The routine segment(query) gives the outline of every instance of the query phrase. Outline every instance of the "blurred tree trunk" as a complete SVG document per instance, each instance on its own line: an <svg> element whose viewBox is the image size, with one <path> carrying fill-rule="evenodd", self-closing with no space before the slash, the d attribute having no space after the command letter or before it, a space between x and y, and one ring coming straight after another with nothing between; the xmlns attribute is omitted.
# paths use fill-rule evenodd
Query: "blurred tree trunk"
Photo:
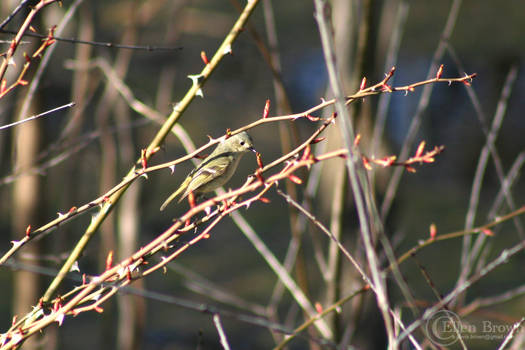
<svg viewBox="0 0 525 350"><path fill-rule="evenodd" d="M119 170L119 160L127 168L132 164L137 156L131 137L131 129L120 133L118 144L113 133L108 131L112 118L117 125L130 125L129 107L121 101L117 91L109 82L101 101L97 108L97 122L101 132L101 147L102 151L101 172L101 192L105 191L117 182L117 174ZM102 242L101 257L103 260L110 250L117 250L117 259L123 259L129 256L136 250L138 238L139 212L138 204L140 188L138 183L129 188L123 198L115 216L111 215L101 226ZM143 325L145 305L144 301L141 297L129 295L119 295L117 301L118 316L116 321L113 317L106 321L112 323L117 322L117 327L107 327L103 333L110 329L117 332L116 344L103 344L108 348L116 348L120 350L131 350L140 348ZM129 12L129 22L122 36L122 42L135 43L137 35L137 26L139 21L136 3L131 2L123 11ZM129 67L133 52L132 50L120 50L117 55L113 66L116 76L124 80ZM134 287L140 287L142 282L134 283Z"/></svg>
<svg viewBox="0 0 525 350"><path fill-rule="evenodd" d="M24 235L28 225L36 226L38 222L38 208L44 204L40 196L41 188L38 174L22 174L14 183L12 201L12 231L14 235L13 239L18 240ZM41 129L38 121L32 121L19 126L14 131L13 145L14 155L14 172L23 171L28 168L34 163L39 151ZM39 286L40 279L38 274L21 269L14 273L13 284L13 314L22 315L30 311L32 307L38 303L40 291ZM34 261L40 256L39 241L34 241L24 247L21 257ZM24 343L24 349L37 349L38 337L33 337ZM31 116L35 110L35 101L32 101ZM25 117L19 114L19 120Z"/></svg>
<svg viewBox="0 0 525 350"><path fill-rule="evenodd" d="M40 150L41 136L43 132L39 121L32 121L12 128L12 152L13 172L22 174L13 182L11 205L11 221L13 236L13 240L18 240L25 235L26 230L30 224L34 228L38 223L39 209L45 205L41 197L42 188L39 175L25 173L36 161ZM31 311L32 307L37 304L40 296L40 276L36 273L20 269L13 273L13 315L23 315ZM26 110L21 110L26 96L27 89L19 88L11 93L18 94L14 115L16 120L20 120L40 112L37 95L30 101ZM41 251L40 241L33 241L22 249L19 259L25 263L32 264L39 260ZM19 74L21 67L18 52L14 58L17 65L11 66L6 77L8 82L12 81ZM23 344L24 349L38 349L42 339L38 337L32 337ZM19 1L7 1L3 13L9 13L18 5ZM30 53L35 48L35 44L32 40L31 43L24 46L22 51ZM25 17L26 11L22 11L14 23ZM32 66L26 77L31 77L35 67Z"/></svg>
<svg viewBox="0 0 525 350"><path fill-rule="evenodd" d="M366 75L368 68L373 60L372 50L373 28L371 24L372 0L333 0L332 5L332 17L334 32L337 63L346 94L351 94L358 90L362 77ZM343 161L333 159L323 163L323 172L320 184L320 195L322 216L330 217L330 230L336 238L344 243L349 241L348 231L342 233L343 221L353 206L351 201L346 203L352 196L347 192L349 187L347 182L346 169ZM343 279L341 253L335 242L330 241L327 256L326 287L325 305L331 305L339 299L343 291L347 292L354 289L354 278L360 281L360 276L355 275L355 269ZM349 106L350 115L355 126L356 132L362 135L362 143L368 144L367 138L372 136L372 125L369 101L358 101ZM336 341L340 341L344 333L349 335L348 329L354 329L356 318L349 322L342 322L342 315L337 313L328 316L334 331ZM327 137L326 152L343 147L339 128L328 128ZM325 98L332 98L331 88L327 87ZM354 298L358 304L362 302L359 297ZM355 253L359 255L360 249ZM346 332L343 327L347 328Z"/></svg>
<svg viewBox="0 0 525 350"><path fill-rule="evenodd" d="M136 350L140 349L145 322L145 313L146 303L144 298L140 296L119 294L117 298L118 309L117 350ZM142 182L137 182L127 190L121 201L121 204L118 209L118 228L117 233L119 258L123 259L132 255L136 250L138 246L138 239L141 214L140 213L139 198L142 186ZM136 155L131 133L131 128L119 134L119 148L122 161L125 164L131 164L134 162ZM119 125L125 125L130 123L129 107L122 101L119 101L116 107L116 114ZM133 282L133 288L142 288L144 284L142 279Z"/></svg>

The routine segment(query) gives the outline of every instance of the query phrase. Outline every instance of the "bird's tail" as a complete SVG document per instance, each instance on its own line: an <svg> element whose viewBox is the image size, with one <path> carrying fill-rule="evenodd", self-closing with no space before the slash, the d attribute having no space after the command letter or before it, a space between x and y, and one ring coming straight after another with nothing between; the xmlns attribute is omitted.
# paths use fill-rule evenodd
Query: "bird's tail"
<svg viewBox="0 0 525 350"><path fill-rule="evenodd" d="M183 189L184 188L181 188L170 195L164 202L161 206L160 209L160 211L163 211L167 205L177 197ZM180 203L180 200L179 201Z"/></svg>

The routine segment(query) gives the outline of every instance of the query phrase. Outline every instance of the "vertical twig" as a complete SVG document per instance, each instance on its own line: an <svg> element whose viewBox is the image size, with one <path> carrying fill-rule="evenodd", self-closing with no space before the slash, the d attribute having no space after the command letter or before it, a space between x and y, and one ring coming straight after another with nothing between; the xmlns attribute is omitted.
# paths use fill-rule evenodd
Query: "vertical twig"
<svg viewBox="0 0 525 350"><path fill-rule="evenodd" d="M490 220L496 217L498 211L499 211L506 194L510 192L510 189L516 180L517 180L524 163L525 163L525 151L521 151L516 158L513 164L507 174L503 182L500 187L498 194L497 194L490 210L487 216Z"/></svg>
<svg viewBox="0 0 525 350"><path fill-rule="evenodd" d="M318 23L330 84L336 100L335 107L339 117L339 123L345 147L348 151L348 156L346 160L346 165L358 215L361 232L369 267L372 277L374 291L376 295L376 299L384 321L390 349L398 349L397 342L395 338L393 325L389 313L390 309L384 279L380 272L378 259L373 244L373 232L371 215L378 217L374 214L375 208L374 199L369 197L371 193L368 187L367 176L362 166L358 149L353 144L355 137L351 120L345 105L345 100L337 67L332 34L330 30L330 5L324 0L315 0L315 17Z"/></svg>
<svg viewBox="0 0 525 350"><path fill-rule="evenodd" d="M504 168L502 160L494 144L495 143L487 143L490 155L492 158L498 179L502 186L504 198L511 211L516 210L516 206L511 192L507 190L503 184L505 180ZM476 116L481 124L481 128L487 139L490 132L489 127L489 123L477 95L472 87L468 87L466 90L476 112ZM457 55L451 45L447 43L447 50L452 58L461 69L461 71L465 72ZM525 234L521 220L518 218L514 218L513 222L519 234L522 238ZM498 110L502 112L506 109L506 104L502 104L500 99L496 113L499 113Z"/></svg>
<svg viewBox="0 0 525 350"><path fill-rule="evenodd" d="M428 80L435 75L438 69L439 62L443 56L447 46L448 41L451 35L458 17L460 7L463 0L454 0L451 6L445 26L441 35L440 41L433 56L427 75ZM400 153L399 159L406 159L417 135L423 116L424 111L427 109L434 86L435 85L426 85L423 90L417 109L411 123ZM404 169L400 167L395 170L388 184L386 193L380 209L381 217L384 221L388 215L398 188Z"/></svg>
<svg viewBox="0 0 525 350"><path fill-rule="evenodd" d="M468 210L465 223L465 230L471 229L474 225L484 175L489 158L490 150L495 148L495 142L505 114L507 103L511 93L513 84L517 76L517 66L513 66L510 70L505 81L495 116L487 136L486 142L481 151L473 182L472 187ZM461 259L461 270L456 285L460 285L464 283L470 272L473 262L476 257L472 255L471 244L472 237L468 235L463 237L463 243ZM485 235L482 235L477 239L484 240ZM504 176L500 181L504 184Z"/></svg>
<svg viewBox="0 0 525 350"><path fill-rule="evenodd" d="M235 211L230 214L232 218L241 231L265 260L286 287L297 302L308 316L313 318L316 312L308 298L298 286L285 269L279 262L275 256L259 237L253 229L239 213L238 211ZM314 324L325 339L326 338L331 339L333 335L331 330L323 319L319 319Z"/></svg>
<svg viewBox="0 0 525 350"><path fill-rule="evenodd" d="M272 81L273 85L276 103L276 110L277 114L287 114L292 112L288 96L281 78L282 74L278 39L273 8L270 0L263 0L263 10L268 43L267 62L271 68L273 75ZM297 211L292 207L288 207L288 212L291 237L289 248L287 251L284 265L289 272L294 265L298 284L307 295L309 292L305 259L304 259L301 241L304 232L301 228ZM279 123L279 138L282 152L287 154L292 148L293 140L297 139L298 133L295 123ZM274 310L277 303L282 295L284 288L282 282L278 280L271 299L270 310ZM297 199L297 186L289 181L285 182L286 191L292 198ZM266 50L261 41L258 41L258 46L264 57Z"/></svg>
<svg viewBox="0 0 525 350"><path fill-rule="evenodd" d="M384 67L385 72L396 65L398 55L402 36L407 17L409 6L406 1L400 1L398 6L390 40L386 56ZM379 97L372 138L371 155L376 157L376 153L379 149L383 134L388 110L392 94L382 94ZM375 172L372 173L372 178L374 177ZM371 183L374 184L372 179Z"/></svg>
<svg viewBox="0 0 525 350"><path fill-rule="evenodd" d="M216 312L213 316L213 321L219 335L220 342L224 350L230 350L230 346L229 346L227 338L223 328L222 325L219 314Z"/></svg>
<svg viewBox="0 0 525 350"><path fill-rule="evenodd" d="M521 242L509 248L503 250L498 257L497 257L488 264L481 270L471 277L461 285L457 285L452 291L431 307L426 309L423 315L407 327L398 337L398 341L402 341L419 327L426 321L432 317L436 312L455 299L468 288L499 266L508 262L509 259L525 249L525 242Z"/></svg>

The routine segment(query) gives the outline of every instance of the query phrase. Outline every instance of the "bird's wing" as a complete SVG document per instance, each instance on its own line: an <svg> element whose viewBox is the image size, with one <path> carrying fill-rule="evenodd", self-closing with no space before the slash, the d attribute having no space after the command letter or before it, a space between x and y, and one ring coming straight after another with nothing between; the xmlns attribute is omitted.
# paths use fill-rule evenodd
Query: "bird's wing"
<svg viewBox="0 0 525 350"><path fill-rule="evenodd" d="M212 181L215 179L225 174L231 162L231 155L223 153L206 159L196 168L191 172L177 190L169 196L161 206L160 211L164 210L166 206L178 196L183 193L177 202L180 202L192 192L203 193L212 191L216 188L221 185L221 181ZM228 177L222 182L225 182L230 178Z"/></svg>
<svg viewBox="0 0 525 350"><path fill-rule="evenodd" d="M186 197L191 192L201 192L201 193L213 191L213 190L220 185L214 185L215 181L214 180L225 174L232 161L230 156L219 155L206 161L199 165L199 166L192 175L191 180L184 194L179 201Z"/></svg>

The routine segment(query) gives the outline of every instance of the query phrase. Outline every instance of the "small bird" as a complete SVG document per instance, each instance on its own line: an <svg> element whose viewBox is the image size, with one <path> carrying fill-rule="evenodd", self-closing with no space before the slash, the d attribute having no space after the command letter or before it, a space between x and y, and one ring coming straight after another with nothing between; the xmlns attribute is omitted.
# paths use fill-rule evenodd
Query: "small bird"
<svg viewBox="0 0 525 350"><path fill-rule="evenodd" d="M194 168L175 192L167 198L160 208L161 212L173 199L182 194L178 201L180 202L192 192L196 196L213 191L227 182L232 176L235 171L242 156L248 151L256 152L253 146L252 138L245 132L241 132L220 142L214 150L204 161Z"/></svg>

